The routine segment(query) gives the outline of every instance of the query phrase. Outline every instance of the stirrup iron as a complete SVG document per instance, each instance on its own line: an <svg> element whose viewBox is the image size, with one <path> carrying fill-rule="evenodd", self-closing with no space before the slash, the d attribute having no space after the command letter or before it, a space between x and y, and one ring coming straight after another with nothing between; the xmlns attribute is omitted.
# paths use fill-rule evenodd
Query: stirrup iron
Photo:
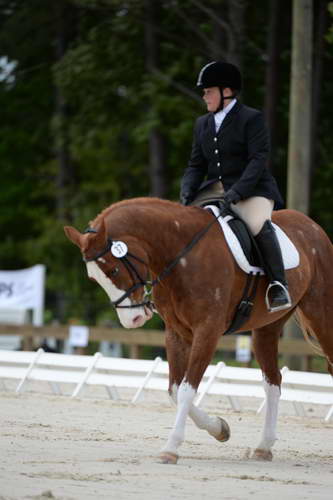
<svg viewBox="0 0 333 500"><path fill-rule="evenodd" d="M282 283L278 281L273 281L269 283L269 284L266 291L265 300L266 306L269 312L276 312L282 310L289 309L292 305L291 298L287 287ZM269 301L269 292L271 288L278 286L285 292L285 294L288 302L279 306L272 307Z"/></svg>

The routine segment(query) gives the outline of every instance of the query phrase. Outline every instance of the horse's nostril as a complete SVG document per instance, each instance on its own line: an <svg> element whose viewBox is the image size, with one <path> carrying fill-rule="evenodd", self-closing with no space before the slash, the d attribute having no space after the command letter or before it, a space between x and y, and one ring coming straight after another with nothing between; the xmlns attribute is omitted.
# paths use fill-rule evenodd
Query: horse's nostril
<svg viewBox="0 0 333 500"><path fill-rule="evenodd" d="M143 318L142 315L139 315L135 316L133 320L133 324L135 324L141 322Z"/></svg>

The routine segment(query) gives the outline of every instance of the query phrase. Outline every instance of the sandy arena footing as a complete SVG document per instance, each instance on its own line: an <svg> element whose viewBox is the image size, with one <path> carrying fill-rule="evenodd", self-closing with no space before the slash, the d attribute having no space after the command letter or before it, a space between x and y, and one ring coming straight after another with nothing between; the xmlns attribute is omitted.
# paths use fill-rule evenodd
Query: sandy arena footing
<svg viewBox="0 0 333 500"><path fill-rule="evenodd" d="M173 424L175 412L164 392L147 391L144 400L134 405L129 402L132 393L122 391L122 401L105 400L105 392L88 389L81 399L71 399L67 396L53 396L46 392L28 392L18 395L6 390L0 393L1 423L0 452L0 500L36 499L79 500L115 499L120 500L220 499L227 500L253 499L288 500L332 500L333 482L333 424L322 421L328 407L308 405L306 418L294 417L291 404L282 402L278 428L279 439L274 448L273 462L262 462L249 459L250 453L259 443L264 415L256 415L258 400L245 400L243 412L231 411L225 398L208 396L203 406L208 412L225 418L231 429L231 439L225 443L220 443L189 421L186 430L186 440L181 448L178 465L164 465L159 462L159 453Z"/></svg>

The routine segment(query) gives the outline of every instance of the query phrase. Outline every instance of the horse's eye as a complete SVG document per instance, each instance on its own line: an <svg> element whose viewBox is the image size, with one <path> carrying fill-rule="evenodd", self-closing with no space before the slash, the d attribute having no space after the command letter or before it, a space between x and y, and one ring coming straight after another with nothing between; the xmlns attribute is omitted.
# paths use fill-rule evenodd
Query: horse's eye
<svg viewBox="0 0 333 500"><path fill-rule="evenodd" d="M114 268L110 271L110 275L112 276L116 276L118 274L119 270L119 269L120 268L116 267Z"/></svg>

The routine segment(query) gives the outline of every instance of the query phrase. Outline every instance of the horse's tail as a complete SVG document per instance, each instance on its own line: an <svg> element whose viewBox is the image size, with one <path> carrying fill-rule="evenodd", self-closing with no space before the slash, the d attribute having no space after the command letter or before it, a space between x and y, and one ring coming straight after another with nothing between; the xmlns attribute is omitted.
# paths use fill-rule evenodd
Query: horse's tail
<svg viewBox="0 0 333 500"><path fill-rule="evenodd" d="M306 319L302 313L299 308L297 308L294 317L301 329L303 334L306 341L316 353L318 355L327 358L320 346L315 333L313 329L307 323Z"/></svg>

